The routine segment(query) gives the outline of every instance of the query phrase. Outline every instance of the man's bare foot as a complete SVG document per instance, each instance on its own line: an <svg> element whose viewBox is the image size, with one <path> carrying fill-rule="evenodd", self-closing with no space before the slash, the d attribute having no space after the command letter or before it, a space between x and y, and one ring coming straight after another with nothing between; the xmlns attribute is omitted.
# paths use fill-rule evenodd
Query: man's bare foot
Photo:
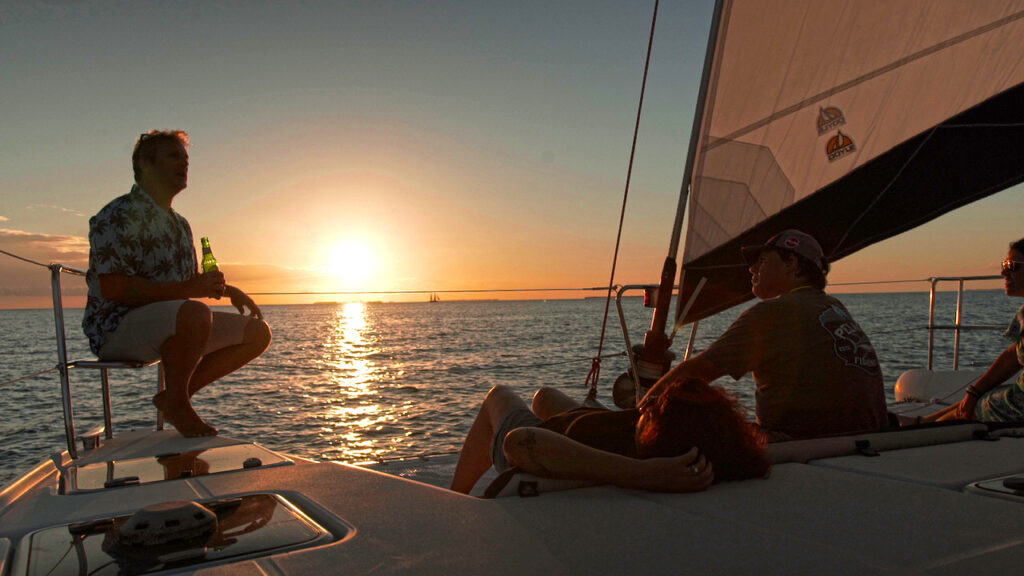
<svg viewBox="0 0 1024 576"><path fill-rule="evenodd" d="M161 391L153 397L153 404L163 415L166 421L176 428L183 437L200 437L217 435L218 431L203 420L188 402L174 403L167 396L166 391Z"/></svg>

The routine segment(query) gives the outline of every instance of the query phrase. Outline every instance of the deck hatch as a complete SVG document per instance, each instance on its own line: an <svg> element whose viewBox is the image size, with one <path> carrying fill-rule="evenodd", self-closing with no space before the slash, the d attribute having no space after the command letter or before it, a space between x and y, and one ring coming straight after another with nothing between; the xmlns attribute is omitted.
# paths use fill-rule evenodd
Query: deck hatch
<svg viewBox="0 0 1024 576"><path fill-rule="evenodd" d="M62 493L79 493L213 474L236 471L249 468L293 464L290 460L257 445L251 444L228 445L208 449L121 460L113 460L82 465L70 465L63 471L60 484Z"/></svg>
<svg viewBox="0 0 1024 576"><path fill-rule="evenodd" d="M126 515L46 528L30 533L20 542L11 574L30 576L147 574L168 570L193 569L324 544L345 537L327 531L280 495L274 494L250 494L244 496L199 502L217 515L216 531L201 536L158 545L142 546L125 545L120 534L121 527L132 518Z"/></svg>
<svg viewBox="0 0 1024 576"><path fill-rule="evenodd" d="M967 487L967 491L988 496L991 496L1019 502L1024 501L1024 475L1015 475L996 479L978 482Z"/></svg>

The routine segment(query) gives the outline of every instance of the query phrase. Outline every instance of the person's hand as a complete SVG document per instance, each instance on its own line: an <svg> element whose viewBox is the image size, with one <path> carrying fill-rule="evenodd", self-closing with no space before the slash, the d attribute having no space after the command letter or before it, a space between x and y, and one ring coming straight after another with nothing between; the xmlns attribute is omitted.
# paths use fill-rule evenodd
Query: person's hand
<svg viewBox="0 0 1024 576"><path fill-rule="evenodd" d="M262 320L263 318L262 312L252 299L241 290L232 286L226 286L226 293L229 297L233 306L238 309L240 314L246 314L246 307L250 310L249 315Z"/></svg>
<svg viewBox="0 0 1024 576"><path fill-rule="evenodd" d="M219 271L212 271L214 272L203 273L193 277L193 281L196 285L195 292L198 297L207 298L219 299L224 295L226 287L225 280L223 273Z"/></svg>
<svg viewBox="0 0 1024 576"><path fill-rule="evenodd" d="M705 490L711 485L714 479L713 465L694 447L681 456L652 458L640 461L643 469L639 488L650 490L666 492L693 492Z"/></svg>
<svg viewBox="0 0 1024 576"><path fill-rule="evenodd" d="M956 409L956 418L961 419L975 419L975 409L978 399L970 395L966 395Z"/></svg>

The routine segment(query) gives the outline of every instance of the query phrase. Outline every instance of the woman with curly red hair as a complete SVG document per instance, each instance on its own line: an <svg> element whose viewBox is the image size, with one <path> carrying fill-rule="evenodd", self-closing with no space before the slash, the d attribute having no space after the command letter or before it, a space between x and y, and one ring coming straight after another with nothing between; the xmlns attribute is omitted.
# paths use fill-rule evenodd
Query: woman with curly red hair
<svg viewBox="0 0 1024 576"><path fill-rule="evenodd" d="M618 411L583 407L556 389L543 388L534 396L532 412L518 395L506 386L495 386L487 395L465 441L451 486L453 490L467 494L492 464L500 473L512 467L542 477L590 481L628 488L670 492L692 492L706 489L712 482L765 476L770 468L754 426L746 420L740 407L726 391L701 381L687 379L668 384L657 398L651 397L637 409Z"/></svg>
<svg viewBox="0 0 1024 576"><path fill-rule="evenodd" d="M766 476L770 466L763 453L763 446L756 427L745 421L736 399L721 387L711 385L696 379L686 379L669 386L659 397L641 405L635 440L638 458L647 458L676 453L680 446L694 445L714 466L715 482Z"/></svg>

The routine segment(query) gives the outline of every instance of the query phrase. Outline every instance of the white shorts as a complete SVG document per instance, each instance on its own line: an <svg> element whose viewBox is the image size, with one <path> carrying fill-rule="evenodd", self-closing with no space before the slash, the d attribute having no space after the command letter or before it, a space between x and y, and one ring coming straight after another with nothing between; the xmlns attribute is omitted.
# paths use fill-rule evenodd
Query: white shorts
<svg viewBox="0 0 1024 576"><path fill-rule="evenodd" d="M118 361L153 362L161 358L160 350L167 339L176 333L178 311L185 300L174 300L157 302L138 307L128 312L114 331L104 333L105 342L98 356L103 360ZM246 329L251 317L235 313L214 311L211 332L203 353L205 355L220 349L243 343Z"/></svg>

